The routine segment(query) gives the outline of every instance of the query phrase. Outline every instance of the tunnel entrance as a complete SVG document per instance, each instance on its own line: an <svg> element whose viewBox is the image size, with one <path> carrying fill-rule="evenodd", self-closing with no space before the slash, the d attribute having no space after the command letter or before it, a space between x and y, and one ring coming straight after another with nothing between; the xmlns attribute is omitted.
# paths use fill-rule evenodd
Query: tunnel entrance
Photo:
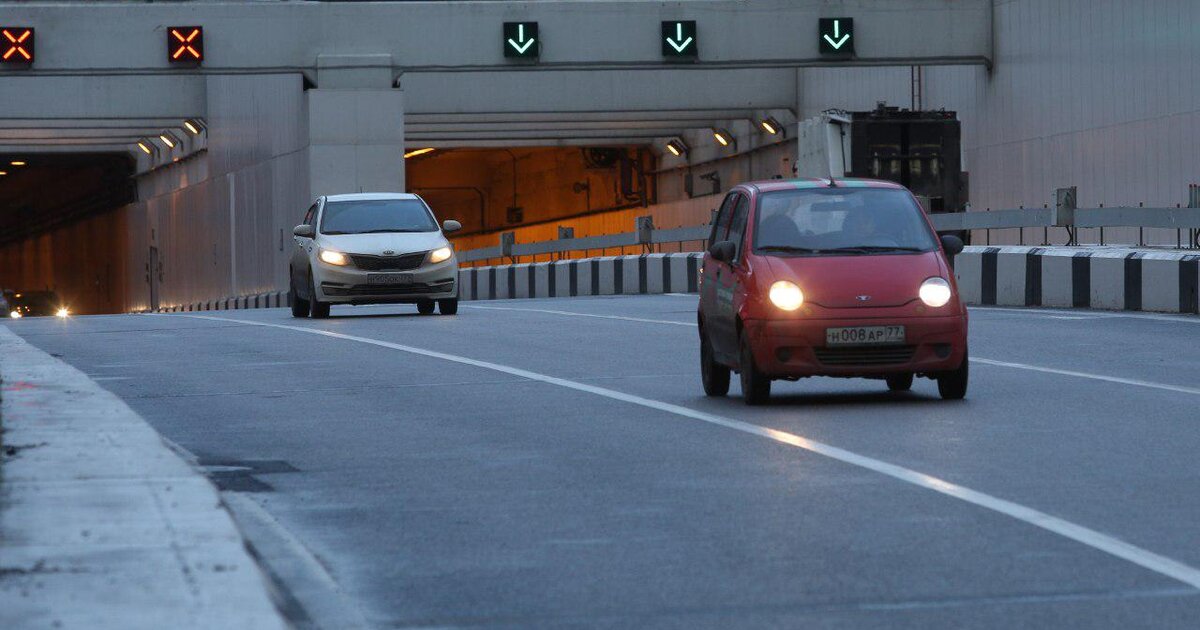
<svg viewBox="0 0 1200 630"><path fill-rule="evenodd" d="M128 253L127 205L135 200L134 164L126 153L37 153L33 154L0 154L0 231L0 289L11 291L51 291L74 313L87 314L124 312L127 301Z"/></svg>

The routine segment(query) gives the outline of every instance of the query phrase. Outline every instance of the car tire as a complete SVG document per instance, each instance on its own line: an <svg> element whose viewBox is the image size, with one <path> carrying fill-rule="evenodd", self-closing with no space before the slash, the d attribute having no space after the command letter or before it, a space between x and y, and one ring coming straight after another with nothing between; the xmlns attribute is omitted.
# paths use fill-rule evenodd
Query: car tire
<svg viewBox="0 0 1200 630"><path fill-rule="evenodd" d="M701 329L701 344L700 353L702 384L706 396L713 397L719 397L727 395L730 387L730 368L716 362L708 335L705 331Z"/></svg>
<svg viewBox="0 0 1200 630"><path fill-rule="evenodd" d="M435 304L433 300L426 300L419 300L416 305L418 313L422 315L428 315L432 314L435 308Z"/></svg>
<svg viewBox="0 0 1200 630"><path fill-rule="evenodd" d="M289 287L289 300L292 316L295 318L303 318L307 316L309 312L309 302L299 297L293 280Z"/></svg>
<svg viewBox="0 0 1200 630"><path fill-rule="evenodd" d="M743 336L741 341L740 370L740 380L744 401L748 405L755 406L765 404L770 397L771 379L757 369L748 340Z"/></svg>
<svg viewBox="0 0 1200 630"><path fill-rule="evenodd" d="M903 374L894 374L886 377L886 382L889 390L895 392L903 392L911 390L914 380L914 373L905 373Z"/></svg>
<svg viewBox="0 0 1200 630"><path fill-rule="evenodd" d="M310 305L309 314L312 319L321 319L328 318L330 313L330 304L326 302L322 302L317 299L317 294L315 288L315 283L310 274L309 284L310 294L309 307Z"/></svg>
<svg viewBox="0 0 1200 630"><path fill-rule="evenodd" d="M969 370L969 358L965 354L962 363L958 368L952 371L943 373L937 377L937 381L939 393L944 400L960 400L964 398L968 388Z"/></svg>
<svg viewBox="0 0 1200 630"><path fill-rule="evenodd" d="M447 299L442 299L437 301L438 309L441 315L456 315L458 311L458 298L451 298Z"/></svg>

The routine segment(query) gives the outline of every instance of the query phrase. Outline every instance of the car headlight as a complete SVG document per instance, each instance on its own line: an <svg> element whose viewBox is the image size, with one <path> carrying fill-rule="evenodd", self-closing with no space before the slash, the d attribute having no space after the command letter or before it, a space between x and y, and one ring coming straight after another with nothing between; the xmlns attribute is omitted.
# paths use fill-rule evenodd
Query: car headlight
<svg viewBox="0 0 1200 630"><path fill-rule="evenodd" d="M440 263L450 258L452 254L452 249L449 247L442 247L431 252L429 257L430 263Z"/></svg>
<svg viewBox="0 0 1200 630"><path fill-rule="evenodd" d="M347 265L349 261L347 256L339 252L330 250L320 249L319 258L324 262L332 265L341 266Z"/></svg>
<svg viewBox="0 0 1200 630"><path fill-rule="evenodd" d="M65 307L60 307L56 312L56 316L60 318L67 318L70 314L69 309Z"/></svg>
<svg viewBox="0 0 1200 630"><path fill-rule="evenodd" d="M9 317L15 319L20 318L23 316L19 311L15 310L14 310L10 312Z"/></svg>
<svg viewBox="0 0 1200 630"><path fill-rule="evenodd" d="M947 280L940 277L932 277L925 280L921 285L919 291L919 297L926 305L935 308L943 306L949 302L952 296L951 287Z"/></svg>
<svg viewBox="0 0 1200 630"><path fill-rule="evenodd" d="M777 281L771 287L769 291L769 297L771 302L777 307L786 311L795 311L803 304L804 298L802 291L797 285L789 281Z"/></svg>

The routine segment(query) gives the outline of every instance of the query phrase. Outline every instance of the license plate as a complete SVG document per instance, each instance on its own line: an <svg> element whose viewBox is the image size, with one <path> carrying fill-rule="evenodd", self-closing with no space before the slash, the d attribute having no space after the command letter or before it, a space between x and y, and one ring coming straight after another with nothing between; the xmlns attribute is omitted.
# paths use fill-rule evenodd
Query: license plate
<svg viewBox="0 0 1200 630"><path fill-rule="evenodd" d="M412 284L415 276L411 273L381 273L379 274L368 274L368 284L387 285Z"/></svg>
<svg viewBox="0 0 1200 630"><path fill-rule="evenodd" d="M843 327L826 329L826 346L873 345L904 344L905 339L905 327L897 325L887 326Z"/></svg>

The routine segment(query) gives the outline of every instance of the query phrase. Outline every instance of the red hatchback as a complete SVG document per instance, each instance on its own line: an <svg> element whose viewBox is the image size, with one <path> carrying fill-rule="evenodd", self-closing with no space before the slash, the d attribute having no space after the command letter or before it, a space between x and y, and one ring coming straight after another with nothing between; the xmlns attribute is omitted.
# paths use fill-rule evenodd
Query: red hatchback
<svg viewBox="0 0 1200 630"><path fill-rule="evenodd" d="M726 196L715 219L702 272L699 312L702 379L706 394L719 397L728 393L731 370L739 373L744 399L750 405L767 401L772 379L794 380L810 376L884 378L892 391L910 390L915 375L935 379L943 399L963 399L968 383L967 311L960 301L949 260L963 249L963 241L953 236L938 237L910 191L890 182L856 179L835 180L811 179L790 181L779 180L738 185Z"/></svg>

